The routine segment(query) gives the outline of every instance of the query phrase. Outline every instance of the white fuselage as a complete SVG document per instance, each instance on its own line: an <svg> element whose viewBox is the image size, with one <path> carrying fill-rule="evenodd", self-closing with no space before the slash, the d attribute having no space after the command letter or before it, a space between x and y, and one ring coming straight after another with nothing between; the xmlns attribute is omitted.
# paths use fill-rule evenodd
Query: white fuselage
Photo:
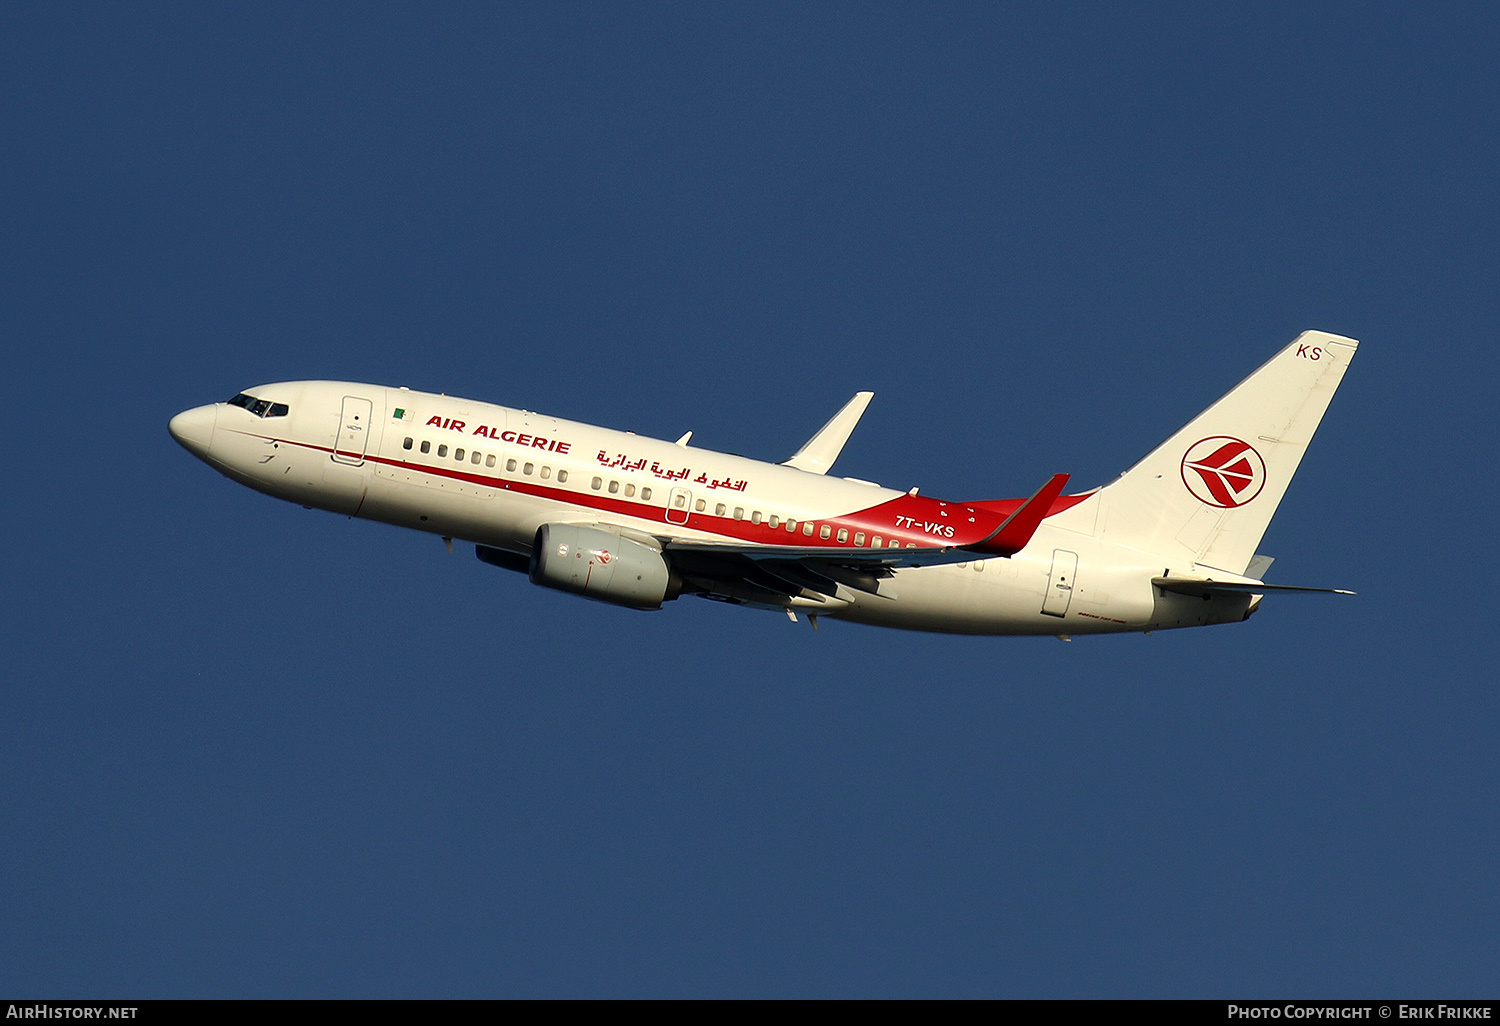
<svg viewBox="0 0 1500 1026"><path fill-rule="evenodd" d="M251 389L261 409L218 403L189 410L173 419L172 433L191 451L237 482L288 501L527 555L543 524L597 525L657 549L674 539L761 545L890 548L969 544L992 532L1006 512L1002 504L952 503L854 481L456 397L356 383L305 380ZM1064 635L1145 630L1241 620L1254 610L1257 595L1190 597L1153 588L1152 576L1189 567L1109 540L1097 525L1098 505L1091 495L1063 497L1022 550L1010 556L894 570L877 593L842 587L833 595L794 597L782 607L877 625L951 633ZM726 585L711 597L764 605Z"/></svg>

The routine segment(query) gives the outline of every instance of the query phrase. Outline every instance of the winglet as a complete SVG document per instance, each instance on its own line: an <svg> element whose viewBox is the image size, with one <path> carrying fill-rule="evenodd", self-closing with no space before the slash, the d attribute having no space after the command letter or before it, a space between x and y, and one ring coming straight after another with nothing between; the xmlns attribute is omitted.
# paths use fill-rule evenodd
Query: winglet
<svg viewBox="0 0 1500 1026"><path fill-rule="evenodd" d="M972 548L987 552L994 552L1004 556L1010 556L1024 548L1068 482L1070 474L1055 474L1042 488L1007 517L992 535Z"/></svg>
<svg viewBox="0 0 1500 1026"><path fill-rule="evenodd" d="M873 396L873 392L864 391L858 393L790 458L781 464L816 474L826 474L842 450Z"/></svg>

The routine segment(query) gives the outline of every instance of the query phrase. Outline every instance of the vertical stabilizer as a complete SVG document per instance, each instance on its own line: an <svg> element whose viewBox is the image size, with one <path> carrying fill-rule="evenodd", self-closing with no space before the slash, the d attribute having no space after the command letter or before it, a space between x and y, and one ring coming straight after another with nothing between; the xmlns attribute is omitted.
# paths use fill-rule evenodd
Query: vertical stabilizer
<svg viewBox="0 0 1500 1026"><path fill-rule="evenodd" d="M1247 568L1356 350L1356 340L1308 330L1099 494L1098 532L1108 540L1160 555L1173 564L1195 563L1239 574Z"/></svg>

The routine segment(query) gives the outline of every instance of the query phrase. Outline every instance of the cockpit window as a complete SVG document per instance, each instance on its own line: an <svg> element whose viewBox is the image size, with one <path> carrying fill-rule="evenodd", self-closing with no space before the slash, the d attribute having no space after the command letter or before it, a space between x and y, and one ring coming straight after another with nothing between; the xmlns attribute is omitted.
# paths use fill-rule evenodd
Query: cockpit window
<svg viewBox="0 0 1500 1026"><path fill-rule="evenodd" d="M244 393L239 393L228 401L229 405L241 407L258 417L276 417L288 415L289 411L287 404L279 403L273 403L267 400L259 399Z"/></svg>

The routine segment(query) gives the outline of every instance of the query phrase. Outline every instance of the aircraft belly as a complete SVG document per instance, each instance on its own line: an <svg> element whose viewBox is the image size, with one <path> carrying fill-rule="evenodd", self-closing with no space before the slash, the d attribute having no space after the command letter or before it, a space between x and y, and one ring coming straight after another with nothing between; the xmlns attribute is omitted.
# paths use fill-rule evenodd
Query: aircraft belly
<svg viewBox="0 0 1500 1026"><path fill-rule="evenodd" d="M1100 553L1083 538L1073 544L1081 551L1070 605L1061 617L1044 612L1053 580L1053 546L1050 541L1008 559L1000 558L959 565L898 570L891 587L900 599L886 600L860 595L852 608L834 615L854 621L915 630L984 635L1040 635L1113 633L1149 628L1153 607L1148 571L1143 566L1123 573L1101 573Z"/></svg>
<svg viewBox="0 0 1500 1026"><path fill-rule="evenodd" d="M984 560L984 570L976 570L973 564L903 569L897 572L891 588L900 597L891 601L860 595L854 607L837 615L845 619L913 630L985 635L1059 633L1059 629L1042 621L1051 620L1029 610L1041 608L1041 589L1019 579L1005 559Z"/></svg>
<svg viewBox="0 0 1500 1026"><path fill-rule="evenodd" d="M360 515L380 522L515 551L523 551L530 548L535 529L525 527L526 514L541 500L505 491L465 484L448 487L436 487L423 480L404 480L397 474L377 473L374 478Z"/></svg>

